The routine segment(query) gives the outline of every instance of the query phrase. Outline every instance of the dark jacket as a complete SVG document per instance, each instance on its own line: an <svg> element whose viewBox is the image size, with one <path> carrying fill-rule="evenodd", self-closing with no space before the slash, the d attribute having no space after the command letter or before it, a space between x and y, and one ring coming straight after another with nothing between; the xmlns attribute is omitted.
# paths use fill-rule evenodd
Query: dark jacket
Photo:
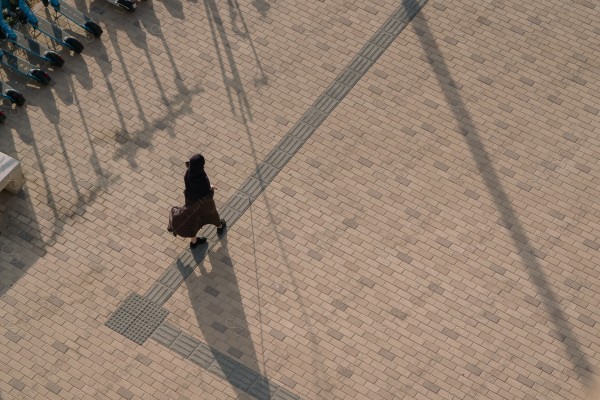
<svg viewBox="0 0 600 400"><path fill-rule="evenodd" d="M202 155L197 154L191 157L189 162L187 170L184 176L185 188L184 195L187 203L193 203L202 198L211 195L211 185L208 177L204 169L205 160Z"/></svg>
<svg viewBox="0 0 600 400"><path fill-rule="evenodd" d="M212 224L218 227L221 223L212 194L210 182L204 170L204 159L202 155L198 154L190 158L187 170L184 177L185 187L185 205L180 207L172 207L169 218L168 231L172 233L176 236L189 237L194 237L197 233L204 225Z"/></svg>

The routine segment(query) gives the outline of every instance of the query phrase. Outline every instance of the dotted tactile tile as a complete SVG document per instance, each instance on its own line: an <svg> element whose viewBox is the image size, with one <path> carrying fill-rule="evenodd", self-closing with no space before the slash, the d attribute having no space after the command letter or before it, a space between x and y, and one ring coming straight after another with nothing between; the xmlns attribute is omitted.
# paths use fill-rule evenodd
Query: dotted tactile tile
<svg viewBox="0 0 600 400"><path fill-rule="evenodd" d="M145 323L157 327L164 320L168 313L168 311L160 306L156 304L145 298L144 300L147 306L142 312L139 316L140 320Z"/></svg>
<svg viewBox="0 0 600 400"><path fill-rule="evenodd" d="M143 344L147 339L162 322L169 312L148 299L136 294L131 294L109 318L105 324L108 327L123 335L138 344Z"/></svg>
<svg viewBox="0 0 600 400"><path fill-rule="evenodd" d="M119 308L111 315L104 325L119 333L124 334L132 323L135 321L135 317L127 313L123 309Z"/></svg>
<svg viewBox="0 0 600 400"><path fill-rule="evenodd" d="M157 328L158 324L154 325L153 323L152 325L145 323L139 319L137 319L130 325L123 335L134 342L141 345L148 339Z"/></svg>
<svg viewBox="0 0 600 400"><path fill-rule="evenodd" d="M137 318L144 310L148 305L148 301L143 297L139 295L134 293L127 298L120 306L121 310Z"/></svg>

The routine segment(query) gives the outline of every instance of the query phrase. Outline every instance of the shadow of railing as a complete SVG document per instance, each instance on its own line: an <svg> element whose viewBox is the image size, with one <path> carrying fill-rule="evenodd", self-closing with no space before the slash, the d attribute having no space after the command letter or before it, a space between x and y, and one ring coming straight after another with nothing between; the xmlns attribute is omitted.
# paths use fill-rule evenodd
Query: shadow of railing
<svg viewBox="0 0 600 400"><path fill-rule="evenodd" d="M557 297L553 290L539 261L540 254L533 246L525 228L519 218L506 191L503 187L502 181L495 170L494 163L487 151L470 114L467 109L442 53L436 43L436 39L429 26L426 17L422 14L413 20L412 24L429 63L430 63L447 102L452 105L455 120L473 156L480 174L494 201L496 208L501 215L502 224L510 230L510 237L522 260L554 325L555 329L564 345L576 372L586 385L590 383L591 375L591 366L582 350L581 345L575 336ZM407 7L413 6L414 0L402 0Z"/></svg>
<svg viewBox="0 0 600 400"><path fill-rule="evenodd" d="M105 179L88 126L73 84L73 75L77 76L84 89L91 89L91 80L85 61L80 57L68 57L67 64L62 69L50 68L47 62L39 61L41 68L50 71L53 80L50 87L36 87L24 79L11 84L26 96L26 105L18 108L9 107L10 115L5 129L0 132L0 150L17 159L23 155L16 154L15 140L22 142L22 153L29 156L22 165L28 179L22 192L15 196L4 193L0 193L0 201L5 209L0 216L1 248L10 253L8 263L4 263L0 253L0 272L1 276L0 295L11 285L17 282L38 257L45 254L47 246L53 246L73 217L85 213L88 206L94 203L110 182ZM87 178L86 170L69 153L71 146L70 137L61 126L61 115L55 96L56 95L66 104L77 104L91 154L90 161L94 177ZM60 173L70 182L72 191L65 190L65 185L58 187L48 171L57 165L49 165L46 156L50 157L55 154L62 156L57 162L65 164ZM11 265L17 267L9 277L5 279L4 272ZM39 203L34 208L29 196L35 196ZM30 115L36 115L36 126L32 127ZM40 225L46 228L42 234ZM35 180L35 174L42 178ZM90 180L99 180L95 184Z"/></svg>
<svg viewBox="0 0 600 400"><path fill-rule="evenodd" d="M38 256L44 252L43 248L31 251L32 242L41 242L37 220L31 200L31 195L26 183L23 189L17 194L13 194L7 191L0 191L0 298L26 273L29 267L37 260ZM14 140L13 129L18 137L24 137L32 140L33 134L27 110L11 107L7 108L3 107L4 112L15 109L15 113L9 113L9 118L5 123L10 129L5 126L0 131L0 152L18 160L20 159ZM28 167L24 166L24 173Z"/></svg>

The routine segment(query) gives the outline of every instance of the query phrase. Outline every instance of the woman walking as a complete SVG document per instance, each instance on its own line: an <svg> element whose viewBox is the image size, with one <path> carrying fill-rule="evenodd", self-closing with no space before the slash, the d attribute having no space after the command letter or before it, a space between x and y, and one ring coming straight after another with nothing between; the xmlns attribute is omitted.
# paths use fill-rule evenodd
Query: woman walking
<svg viewBox="0 0 600 400"><path fill-rule="evenodd" d="M226 228L226 224L225 220L220 218L213 198L214 190L204 169L205 161L204 157L200 154L196 154L189 159L186 163L187 169L184 176L185 189L184 193L185 199L185 205L182 207L173 207L170 214L168 231L173 233L174 236L191 237L190 248L194 248L208 240L204 237L196 237L197 233L204 225L211 224L216 226L218 236L222 235Z"/></svg>

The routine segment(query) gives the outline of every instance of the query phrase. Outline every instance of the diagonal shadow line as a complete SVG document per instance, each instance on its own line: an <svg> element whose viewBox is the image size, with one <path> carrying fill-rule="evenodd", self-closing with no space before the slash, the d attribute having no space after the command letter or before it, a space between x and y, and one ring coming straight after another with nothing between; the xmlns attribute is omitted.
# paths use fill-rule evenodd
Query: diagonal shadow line
<svg viewBox="0 0 600 400"><path fill-rule="evenodd" d="M224 24L215 0L204 0L204 4L213 42L220 67L231 111L235 116L236 112L233 98L232 87L235 92L242 107L241 112L246 111L250 120L252 120L251 108L245 92L242 81L226 30L223 25ZM229 79L225 66L225 57L230 69L232 77ZM222 43L224 56L222 54L221 47L218 42Z"/></svg>
<svg viewBox="0 0 600 400"><path fill-rule="evenodd" d="M496 172L492 161L473 122L472 118L466 108L448 67L424 16L414 21L413 26L445 97L448 103L455 105L452 109L457 123L468 145L479 170L499 212L504 226L509 227L511 238L536 287L545 307L550 315L557 331L563 342L574 366L578 374L587 386L591 383L591 367L579 343L567 321L567 317L563 311L557 297L554 293L538 260L538 252L534 249L525 229L513 207L511 200L503 188L502 181ZM414 4L416 0L402 0L408 6Z"/></svg>
<svg viewBox="0 0 600 400"><path fill-rule="evenodd" d="M268 80L263 68L251 35L242 12L239 4L237 0L228 0L232 28L234 32L243 38L248 39L257 67L260 73L260 78L255 79L255 85L267 85ZM236 20L237 22L238 16L244 30L238 29Z"/></svg>

